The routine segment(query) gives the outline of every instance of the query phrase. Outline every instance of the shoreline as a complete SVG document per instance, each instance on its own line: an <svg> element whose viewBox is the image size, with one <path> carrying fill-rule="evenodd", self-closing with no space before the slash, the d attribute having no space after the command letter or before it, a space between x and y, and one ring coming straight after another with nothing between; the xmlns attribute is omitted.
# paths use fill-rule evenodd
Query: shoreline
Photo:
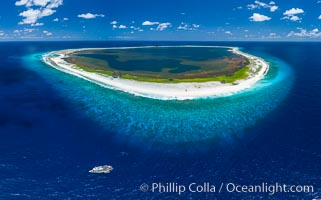
<svg viewBox="0 0 321 200"><path fill-rule="evenodd" d="M270 65L261 58L240 51L237 47L217 46L191 46L187 45L185 46L160 46L163 47L208 47L227 48L234 53L248 58L251 62L249 72L250 72L248 77L244 79L235 81L236 84L227 83L223 83L215 81L205 82L164 83L149 82L145 82L127 79L117 78L97 73L89 72L83 70L67 62L62 58L66 58L70 53L83 50L116 49L143 48L150 48L155 46L131 47L103 48L93 48L71 49L55 51L42 55L42 60L47 64L59 70L84 79L104 87L125 92L136 95L155 99L168 100L185 100L190 99L214 97L229 96L252 87L267 74Z"/></svg>

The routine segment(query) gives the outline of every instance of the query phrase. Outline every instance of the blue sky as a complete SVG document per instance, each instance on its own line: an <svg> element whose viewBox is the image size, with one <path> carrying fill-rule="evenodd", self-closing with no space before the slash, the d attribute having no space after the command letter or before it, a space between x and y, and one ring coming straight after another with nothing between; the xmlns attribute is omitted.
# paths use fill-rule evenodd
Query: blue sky
<svg viewBox="0 0 321 200"><path fill-rule="evenodd" d="M244 0L240 1L230 0L219 1L211 0L156 0L152 1L148 0L70 0L13 0L9 1L1 1L0 12L0 41L11 40L195 40L199 41L204 40L210 41L223 40L236 40L240 41L257 40L279 41L286 40L321 40L321 0L296 0L290 1L284 0L266 1Z"/></svg>

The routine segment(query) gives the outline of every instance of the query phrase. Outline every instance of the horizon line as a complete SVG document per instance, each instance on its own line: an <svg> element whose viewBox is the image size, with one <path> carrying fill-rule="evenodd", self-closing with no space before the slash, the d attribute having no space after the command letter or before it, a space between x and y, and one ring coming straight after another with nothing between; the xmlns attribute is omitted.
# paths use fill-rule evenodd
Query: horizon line
<svg viewBox="0 0 321 200"><path fill-rule="evenodd" d="M314 42L317 43L321 42L321 40L0 40L0 43L5 42L312 42L310 43Z"/></svg>

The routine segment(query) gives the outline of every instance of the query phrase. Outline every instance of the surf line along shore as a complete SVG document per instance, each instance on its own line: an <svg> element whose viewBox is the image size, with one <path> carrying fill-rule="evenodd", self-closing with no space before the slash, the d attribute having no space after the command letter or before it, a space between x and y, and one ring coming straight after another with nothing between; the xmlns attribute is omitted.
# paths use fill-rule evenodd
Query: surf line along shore
<svg viewBox="0 0 321 200"><path fill-rule="evenodd" d="M165 83L150 82L146 82L110 76L94 72L85 71L75 65L64 60L66 58L71 54L77 51L86 50L120 49L137 48L151 48L149 47L144 47L100 48L72 49L63 50L47 53L42 56L42 60L47 64L59 70L84 79L104 87L125 92L136 95L155 99L170 100L181 100L203 98L212 97L229 96L252 87L267 74L269 68L269 64L261 58L242 52L236 47L225 47L219 46L216 48L229 48L229 51L247 58L250 62L247 78L237 80L233 83L223 83L218 81L200 82ZM182 46L185 47L195 47L193 46ZM204 46L207 47L217 47L215 46Z"/></svg>

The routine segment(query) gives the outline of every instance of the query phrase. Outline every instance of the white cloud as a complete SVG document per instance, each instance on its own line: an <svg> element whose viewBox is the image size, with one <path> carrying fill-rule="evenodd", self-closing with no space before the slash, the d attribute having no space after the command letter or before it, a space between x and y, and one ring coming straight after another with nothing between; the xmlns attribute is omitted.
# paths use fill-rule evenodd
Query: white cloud
<svg viewBox="0 0 321 200"><path fill-rule="evenodd" d="M270 9L271 12L275 12L278 8L278 6L271 6Z"/></svg>
<svg viewBox="0 0 321 200"><path fill-rule="evenodd" d="M63 18L63 21L68 21L69 19L70 18L65 18L67 17Z"/></svg>
<svg viewBox="0 0 321 200"><path fill-rule="evenodd" d="M276 6L275 2L272 1L268 4L257 0L253 2L255 3L253 4L246 5L248 6L246 7L250 10L258 9L262 8L266 8L270 9L270 12L276 12L274 11L278 10L278 6Z"/></svg>
<svg viewBox="0 0 321 200"><path fill-rule="evenodd" d="M201 26L197 24L188 25L190 24L188 24L183 22L176 28L179 30L187 30L191 31L196 30Z"/></svg>
<svg viewBox="0 0 321 200"><path fill-rule="evenodd" d="M142 29L140 27L130 26L130 28L136 31L141 31Z"/></svg>
<svg viewBox="0 0 321 200"><path fill-rule="evenodd" d="M33 2L35 6L39 6L43 7L47 5L50 1L51 0L34 0Z"/></svg>
<svg viewBox="0 0 321 200"><path fill-rule="evenodd" d="M141 24L144 26L148 26L160 24L161 23L157 22L146 21Z"/></svg>
<svg viewBox="0 0 321 200"><path fill-rule="evenodd" d="M91 19L99 17L105 17L105 15L101 14L97 14L87 13L85 14L79 14L78 17L81 18L87 19Z"/></svg>
<svg viewBox="0 0 321 200"><path fill-rule="evenodd" d="M225 31L225 34L232 35L232 32L230 31Z"/></svg>
<svg viewBox="0 0 321 200"><path fill-rule="evenodd" d="M156 30L162 31L166 29L171 26L171 23L167 22L165 23L160 23L157 28Z"/></svg>
<svg viewBox="0 0 321 200"><path fill-rule="evenodd" d="M57 18L56 18L52 21L57 22L60 20Z"/></svg>
<svg viewBox="0 0 321 200"><path fill-rule="evenodd" d="M284 15L290 15L288 16L293 15L305 13L303 12L305 11L299 8L291 8L290 10L286 10L283 14Z"/></svg>
<svg viewBox="0 0 321 200"><path fill-rule="evenodd" d="M43 23L33 23L35 24L31 24L31 26L43 26L45 24Z"/></svg>
<svg viewBox="0 0 321 200"><path fill-rule="evenodd" d="M18 6L27 5L25 4L29 3L29 0L22 0L15 2L15 5Z"/></svg>
<svg viewBox="0 0 321 200"><path fill-rule="evenodd" d="M15 4L17 6L24 6L28 9L19 14L19 16L23 17L23 20L18 24L28 24L35 25L39 19L49 16L55 13L56 12L55 8L57 8L63 4L63 0L19 0L21 1L16 1Z"/></svg>
<svg viewBox="0 0 321 200"><path fill-rule="evenodd" d="M268 39L281 39L281 36L274 32L271 32L271 34L270 32L268 36L263 36L262 40L263 39L265 38Z"/></svg>
<svg viewBox="0 0 321 200"><path fill-rule="evenodd" d="M23 31L24 30L14 30L13 33L17 34Z"/></svg>
<svg viewBox="0 0 321 200"><path fill-rule="evenodd" d="M317 18L321 20L321 15Z"/></svg>
<svg viewBox="0 0 321 200"><path fill-rule="evenodd" d="M16 6L23 6L30 7L35 6L51 8L56 8L63 4L63 0L20 0L15 3Z"/></svg>
<svg viewBox="0 0 321 200"><path fill-rule="evenodd" d="M42 9L31 9L33 8L29 9L28 10L21 13L18 15L24 17L24 19L18 24L36 24L38 20L44 17L49 16L56 12L55 10L49 9L48 8Z"/></svg>
<svg viewBox="0 0 321 200"><path fill-rule="evenodd" d="M316 28L310 31L306 31L308 30L302 28L298 28L299 32L296 32L292 31L286 36L289 37L305 37L316 38L321 37L321 32Z"/></svg>
<svg viewBox="0 0 321 200"><path fill-rule="evenodd" d="M247 8L250 10L253 10L259 7L256 6L258 5L250 4L246 6L248 7Z"/></svg>
<svg viewBox="0 0 321 200"><path fill-rule="evenodd" d="M30 33L31 33L36 30L39 30L37 29L33 29L35 28L29 29L25 28L24 31Z"/></svg>
<svg viewBox="0 0 321 200"><path fill-rule="evenodd" d="M271 17L270 17L263 15L262 15L258 13L253 13L253 15L249 18L251 21L258 22L268 21L271 20Z"/></svg>
<svg viewBox="0 0 321 200"><path fill-rule="evenodd" d="M38 31L38 29L32 28L26 28L22 29L17 29L13 31L13 33L15 36L19 36L24 35L35 32L36 31Z"/></svg>
<svg viewBox="0 0 321 200"><path fill-rule="evenodd" d="M297 14L303 14L304 12L304 10L299 8L292 8L288 10L287 10L283 13L284 17L280 19L287 19L293 21L300 21L303 19L299 17L298 18Z"/></svg>
<svg viewBox="0 0 321 200"><path fill-rule="evenodd" d="M41 17L49 16L56 12L56 11L49 8L44 8L46 9L43 9L41 13Z"/></svg>
<svg viewBox="0 0 321 200"><path fill-rule="evenodd" d="M109 24L115 25L119 22L116 21L113 21Z"/></svg>
<svg viewBox="0 0 321 200"><path fill-rule="evenodd" d="M21 13L18 15L24 17L23 21L18 24L32 24L34 23L40 18L41 12L40 10L28 9L28 10Z"/></svg>
<svg viewBox="0 0 321 200"><path fill-rule="evenodd" d="M294 21L298 21L303 19L301 18L300 18L297 16L291 16L290 15L289 20Z"/></svg>
<svg viewBox="0 0 321 200"><path fill-rule="evenodd" d="M122 29L126 29L128 27L125 25L119 25L119 27L117 28Z"/></svg>
<svg viewBox="0 0 321 200"><path fill-rule="evenodd" d="M42 32L48 36L54 35L50 32L45 30L45 31Z"/></svg>
<svg viewBox="0 0 321 200"><path fill-rule="evenodd" d="M190 27L186 24L180 24L177 28L177 29L182 30L192 30L194 29Z"/></svg>
<svg viewBox="0 0 321 200"><path fill-rule="evenodd" d="M157 22L146 21L141 24L144 26L149 26L158 25L157 28L150 28L150 30L155 30L162 31L166 29L171 26L172 26L171 23L167 22L163 23Z"/></svg>
<svg viewBox="0 0 321 200"><path fill-rule="evenodd" d="M129 28L134 30L132 31L139 30L141 29L134 26L131 26L129 27L125 25L121 24L118 26L115 24L113 24L112 27L114 29L125 29Z"/></svg>
<svg viewBox="0 0 321 200"><path fill-rule="evenodd" d="M255 5L256 4L259 6L263 7L267 7L268 5L265 3L259 1L255 1Z"/></svg>
<svg viewBox="0 0 321 200"><path fill-rule="evenodd" d="M63 5L63 0L50 0L50 5L49 3L47 7L53 9L53 8L57 8L62 5Z"/></svg>

